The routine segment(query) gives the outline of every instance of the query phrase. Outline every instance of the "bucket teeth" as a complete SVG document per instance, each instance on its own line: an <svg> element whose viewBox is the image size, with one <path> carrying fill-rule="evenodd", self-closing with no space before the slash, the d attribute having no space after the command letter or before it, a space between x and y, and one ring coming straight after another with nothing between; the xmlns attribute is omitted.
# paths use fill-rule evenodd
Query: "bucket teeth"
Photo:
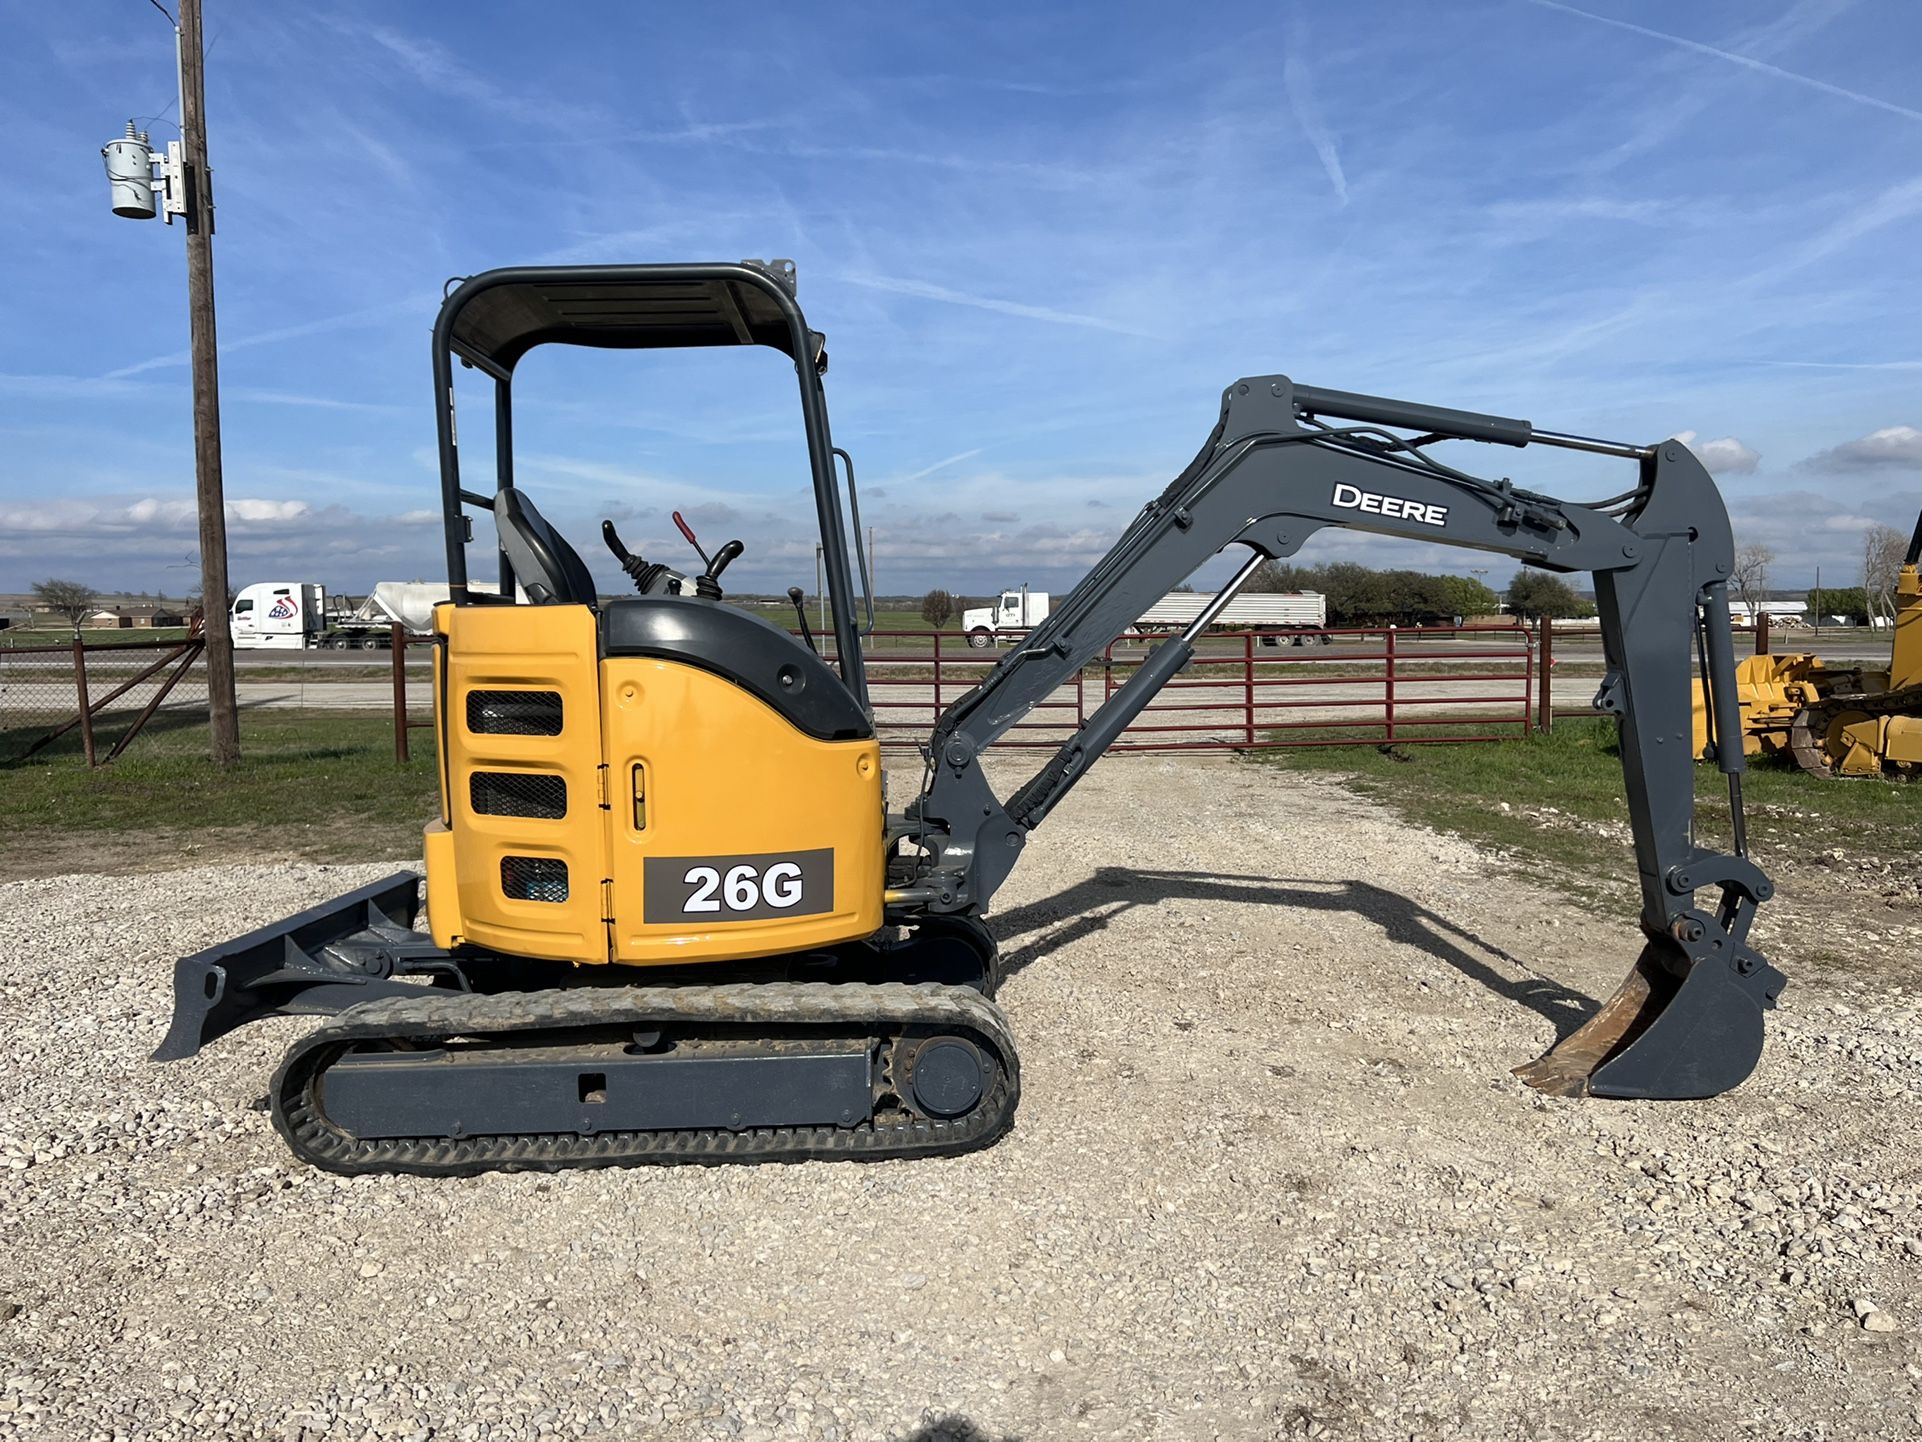
<svg viewBox="0 0 1922 1442"><path fill-rule="evenodd" d="M1756 954L1738 949L1733 965L1717 959L1700 961L1678 979L1664 963L1664 951L1651 941L1612 997L1580 1028L1514 1074L1530 1086L1549 1095L1655 1099L1692 1099L1717 1095L1739 1085L1754 1069L1763 1045L1763 1013L1785 985L1785 978Z"/></svg>

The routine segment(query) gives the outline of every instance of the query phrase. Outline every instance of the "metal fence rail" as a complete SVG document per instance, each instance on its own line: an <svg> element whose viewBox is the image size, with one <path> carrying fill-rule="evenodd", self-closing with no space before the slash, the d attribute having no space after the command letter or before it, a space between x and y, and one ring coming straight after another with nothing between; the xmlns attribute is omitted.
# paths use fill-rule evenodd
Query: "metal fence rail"
<svg viewBox="0 0 1922 1442"><path fill-rule="evenodd" d="M1187 670L1155 696L1113 749L1144 751L1237 750L1375 743L1454 743L1506 739L1532 730L1536 672L1533 639L1525 629L1508 625L1423 628L1332 628L1288 634L1233 632L1208 636ZM874 632L865 651L870 692L884 746L906 746L926 737L942 710L976 684L999 659L999 653L969 648L961 638L926 632ZM1030 712L998 745L1016 747L1056 747L1129 680L1157 639L1125 638L1113 644Z"/></svg>
<svg viewBox="0 0 1922 1442"><path fill-rule="evenodd" d="M1566 712L1553 704L1539 635L1529 627L1484 625L1422 628L1332 628L1294 633L1231 632L1206 636L1191 664L1159 693L1123 735L1115 749L1158 752L1230 751L1313 746L1464 743L1522 737ZM198 637L183 641L80 643L0 648L0 764L55 752L84 753L94 764L120 755L144 725L205 725L206 687ZM320 652L249 653L237 674L243 714L385 712L393 718L396 760L407 759L411 730L430 723L433 646L400 637L391 653L358 660ZM878 731L888 748L908 748L926 739L940 714L986 674L1006 652L972 648L961 635L884 630L869 637L864 648ZM1001 746L1055 748L1124 686L1161 637L1126 637L1109 646L1013 727Z"/></svg>

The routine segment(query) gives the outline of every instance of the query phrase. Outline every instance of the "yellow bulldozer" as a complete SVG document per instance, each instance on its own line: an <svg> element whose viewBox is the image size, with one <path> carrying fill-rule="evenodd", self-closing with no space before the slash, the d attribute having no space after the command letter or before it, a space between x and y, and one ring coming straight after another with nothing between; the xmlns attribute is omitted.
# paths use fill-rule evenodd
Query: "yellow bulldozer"
<svg viewBox="0 0 1922 1442"><path fill-rule="evenodd" d="M1788 754L1803 770L1822 777L1881 777L1922 780L1922 539L1920 516L1897 581L1890 663L1886 670L1834 665L1811 653L1753 656L1736 666L1736 681L1744 753L1750 755ZM1698 758L1713 755L1709 716L1699 681L1695 693L1694 742Z"/></svg>

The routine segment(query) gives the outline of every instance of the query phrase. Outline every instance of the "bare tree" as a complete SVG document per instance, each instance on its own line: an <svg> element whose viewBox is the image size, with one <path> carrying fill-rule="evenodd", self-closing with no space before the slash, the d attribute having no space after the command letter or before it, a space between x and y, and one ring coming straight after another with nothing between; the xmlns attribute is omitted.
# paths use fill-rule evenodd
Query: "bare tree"
<svg viewBox="0 0 1922 1442"><path fill-rule="evenodd" d="M1907 539L1897 529L1877 523L1864 533L1863 550L1864 585L1872 617L1888 617L1892 623L1895 603L1894 594L1905 555Z"/></svg>
<svg viewBox="0 0 1922 1442"><path fill-rule="evenodd" d="M943 589L936 588L930 591L923 597L920 610L921 616L933 630L940 631L954 615L956 610L954 597Z"/></svg>
<svg viewBox="0 0 1922 1442"><path fill-rule="evenodd" d="M79 630L84 619L95 610L98 597L96 592L83 583L56 579L31 583L31 590L40 603L50 612L65 617L75 630Z"/></svg>
<svg viewBox="0 0 1922 1442"><path fill-rule="evenodd" d="M1766 595L1770 570L1776 553L1766 544L1752 543L1736 547L1732 572L1730 579L1747 610L1749 622L1755 623L1759 614L1759 605Z"/></svg>

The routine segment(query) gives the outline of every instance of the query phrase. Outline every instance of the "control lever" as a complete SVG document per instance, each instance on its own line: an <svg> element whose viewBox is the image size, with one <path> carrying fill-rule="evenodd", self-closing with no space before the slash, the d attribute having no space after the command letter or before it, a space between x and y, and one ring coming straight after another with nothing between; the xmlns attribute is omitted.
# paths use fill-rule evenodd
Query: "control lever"
<svg viewBox="0 0 1922 1442"><path fill-rule="evenodd" d="M794 608L802 637L812 653L819 654L807 620L804 594L800 586L792 586L788 589L787 594Z"/></svg>
<svg viewBox="0 0 1922 1442"><path fill-rule="evenodd" d="M620 564L622 569L633 581L637 591L647 594L655 583L669 568L659 563L647 563L641 556L630 553L619 537L611 520L604 519L602 525L603 540Z"/></svg>
<svg viewBox="0 0 1922 1442"><path fill-rule="evenodd" d="M727 541L711 558L701 546L694 532L679 511L674 511L671 516L675 524L706 565L706 572L696 579L696 593L704 599L721 600L720 575L729 564L744 552L744 544L738 540Z"/></svg>

